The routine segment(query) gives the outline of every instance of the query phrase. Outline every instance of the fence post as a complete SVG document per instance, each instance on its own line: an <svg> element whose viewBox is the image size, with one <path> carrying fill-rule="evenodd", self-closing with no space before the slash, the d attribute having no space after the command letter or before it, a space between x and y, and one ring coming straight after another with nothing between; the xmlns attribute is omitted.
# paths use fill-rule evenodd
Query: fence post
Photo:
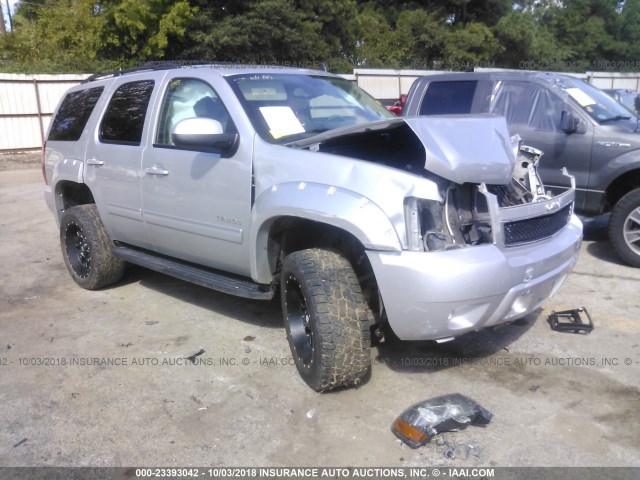
<svg viewBox="0 0 640 480"><path fill-rule="evenodd" d="M41 141L41 145L44 145L45 137L44 127L43 120L43 114L41 106L41 101L39 92L38 81L34 76L33 83L35 91L36 102L37 110L37 114Z"/></svg>

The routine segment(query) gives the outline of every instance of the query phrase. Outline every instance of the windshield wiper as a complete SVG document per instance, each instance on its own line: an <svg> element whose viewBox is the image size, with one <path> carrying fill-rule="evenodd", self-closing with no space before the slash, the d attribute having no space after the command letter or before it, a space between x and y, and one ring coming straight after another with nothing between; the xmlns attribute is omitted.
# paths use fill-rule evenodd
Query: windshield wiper
<svg viewBox="0 0 640 480"><path fill-rule="evenodd" d="M630 115L617 115L612 117L600 120L599 119L599 123L604 123L612 121L627 120L628 120L632 118Z"/></svg>

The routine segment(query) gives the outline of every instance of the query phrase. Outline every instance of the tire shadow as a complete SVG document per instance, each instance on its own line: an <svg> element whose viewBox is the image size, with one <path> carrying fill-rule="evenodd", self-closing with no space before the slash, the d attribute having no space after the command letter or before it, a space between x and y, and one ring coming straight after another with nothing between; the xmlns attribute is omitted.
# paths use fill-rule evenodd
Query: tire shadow
<svg viewBox="0 0 640 480"><path fill-rule="evenodd" d="M583 239L587 241L608 241L608 226L610 214L605 214L594 217L579 217L583 224Z"/></svg>

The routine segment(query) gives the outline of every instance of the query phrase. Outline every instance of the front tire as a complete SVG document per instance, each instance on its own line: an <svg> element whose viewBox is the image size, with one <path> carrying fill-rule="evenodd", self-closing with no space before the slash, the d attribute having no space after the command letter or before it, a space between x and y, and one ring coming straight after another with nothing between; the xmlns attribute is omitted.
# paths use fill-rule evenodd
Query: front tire
<svg viewBox="0 0 640 480"><path fill-rule="evenodd" d="M60 230L60 238L63 257L68 270L75 282L85 289L92 290L113 284L122 278L125 266L125 262L112 254L110 240L99 217L95 204L89 204L72 207L65 211L61 219Z"/></svg>
<svg viewBox="0 0 640 480"><path fill-rule="evenodd" d="M609 223L609 239L614 249L621 259L631 266L640 267L640 188L628 193L617 202L612 211Z"/></svg>
<svg viewBox="0 0 640 480"><path fill-rule="evenodd" d="M281 297L284 321L291 350L298 372L306 383L314 390L320 392L342 387L356 386L362 383L370 373L370 310L363 296L359 282L350 263L338 253L319 249L310 249L292 253L284 259L281 275Z"/></svg>

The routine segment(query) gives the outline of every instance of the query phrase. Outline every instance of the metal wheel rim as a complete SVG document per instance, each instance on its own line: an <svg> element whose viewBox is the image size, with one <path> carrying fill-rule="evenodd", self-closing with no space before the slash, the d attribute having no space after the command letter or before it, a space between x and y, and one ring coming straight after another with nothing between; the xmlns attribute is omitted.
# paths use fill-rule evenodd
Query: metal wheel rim
<svg viewBox="0 0 640 480"><path fill-rule="evenodd" d="M635 253L640 255L640 207L638 207L629 214L625 221L623 231L624 240L629 248Z"/></svg>
<svg viewBox="0 0 640 480"><path fill-rule="evenodd" d="M314 336L311 327L311 321L306 302L299 283L293 275L289 275L285 283L285 295L289 330L294 348L299 361L305 366L310 366L313 361L314 343Z"/></svg>
<svg viewBox="0 0 640 480"><path fill-rule="evenodd" d="M67 227L65 238L65 245L67 257L72 268L76 275L82 278L86 278L89 274L91 269L91 254L89 242L81 228L76 223L70 223Z"/></svg>

